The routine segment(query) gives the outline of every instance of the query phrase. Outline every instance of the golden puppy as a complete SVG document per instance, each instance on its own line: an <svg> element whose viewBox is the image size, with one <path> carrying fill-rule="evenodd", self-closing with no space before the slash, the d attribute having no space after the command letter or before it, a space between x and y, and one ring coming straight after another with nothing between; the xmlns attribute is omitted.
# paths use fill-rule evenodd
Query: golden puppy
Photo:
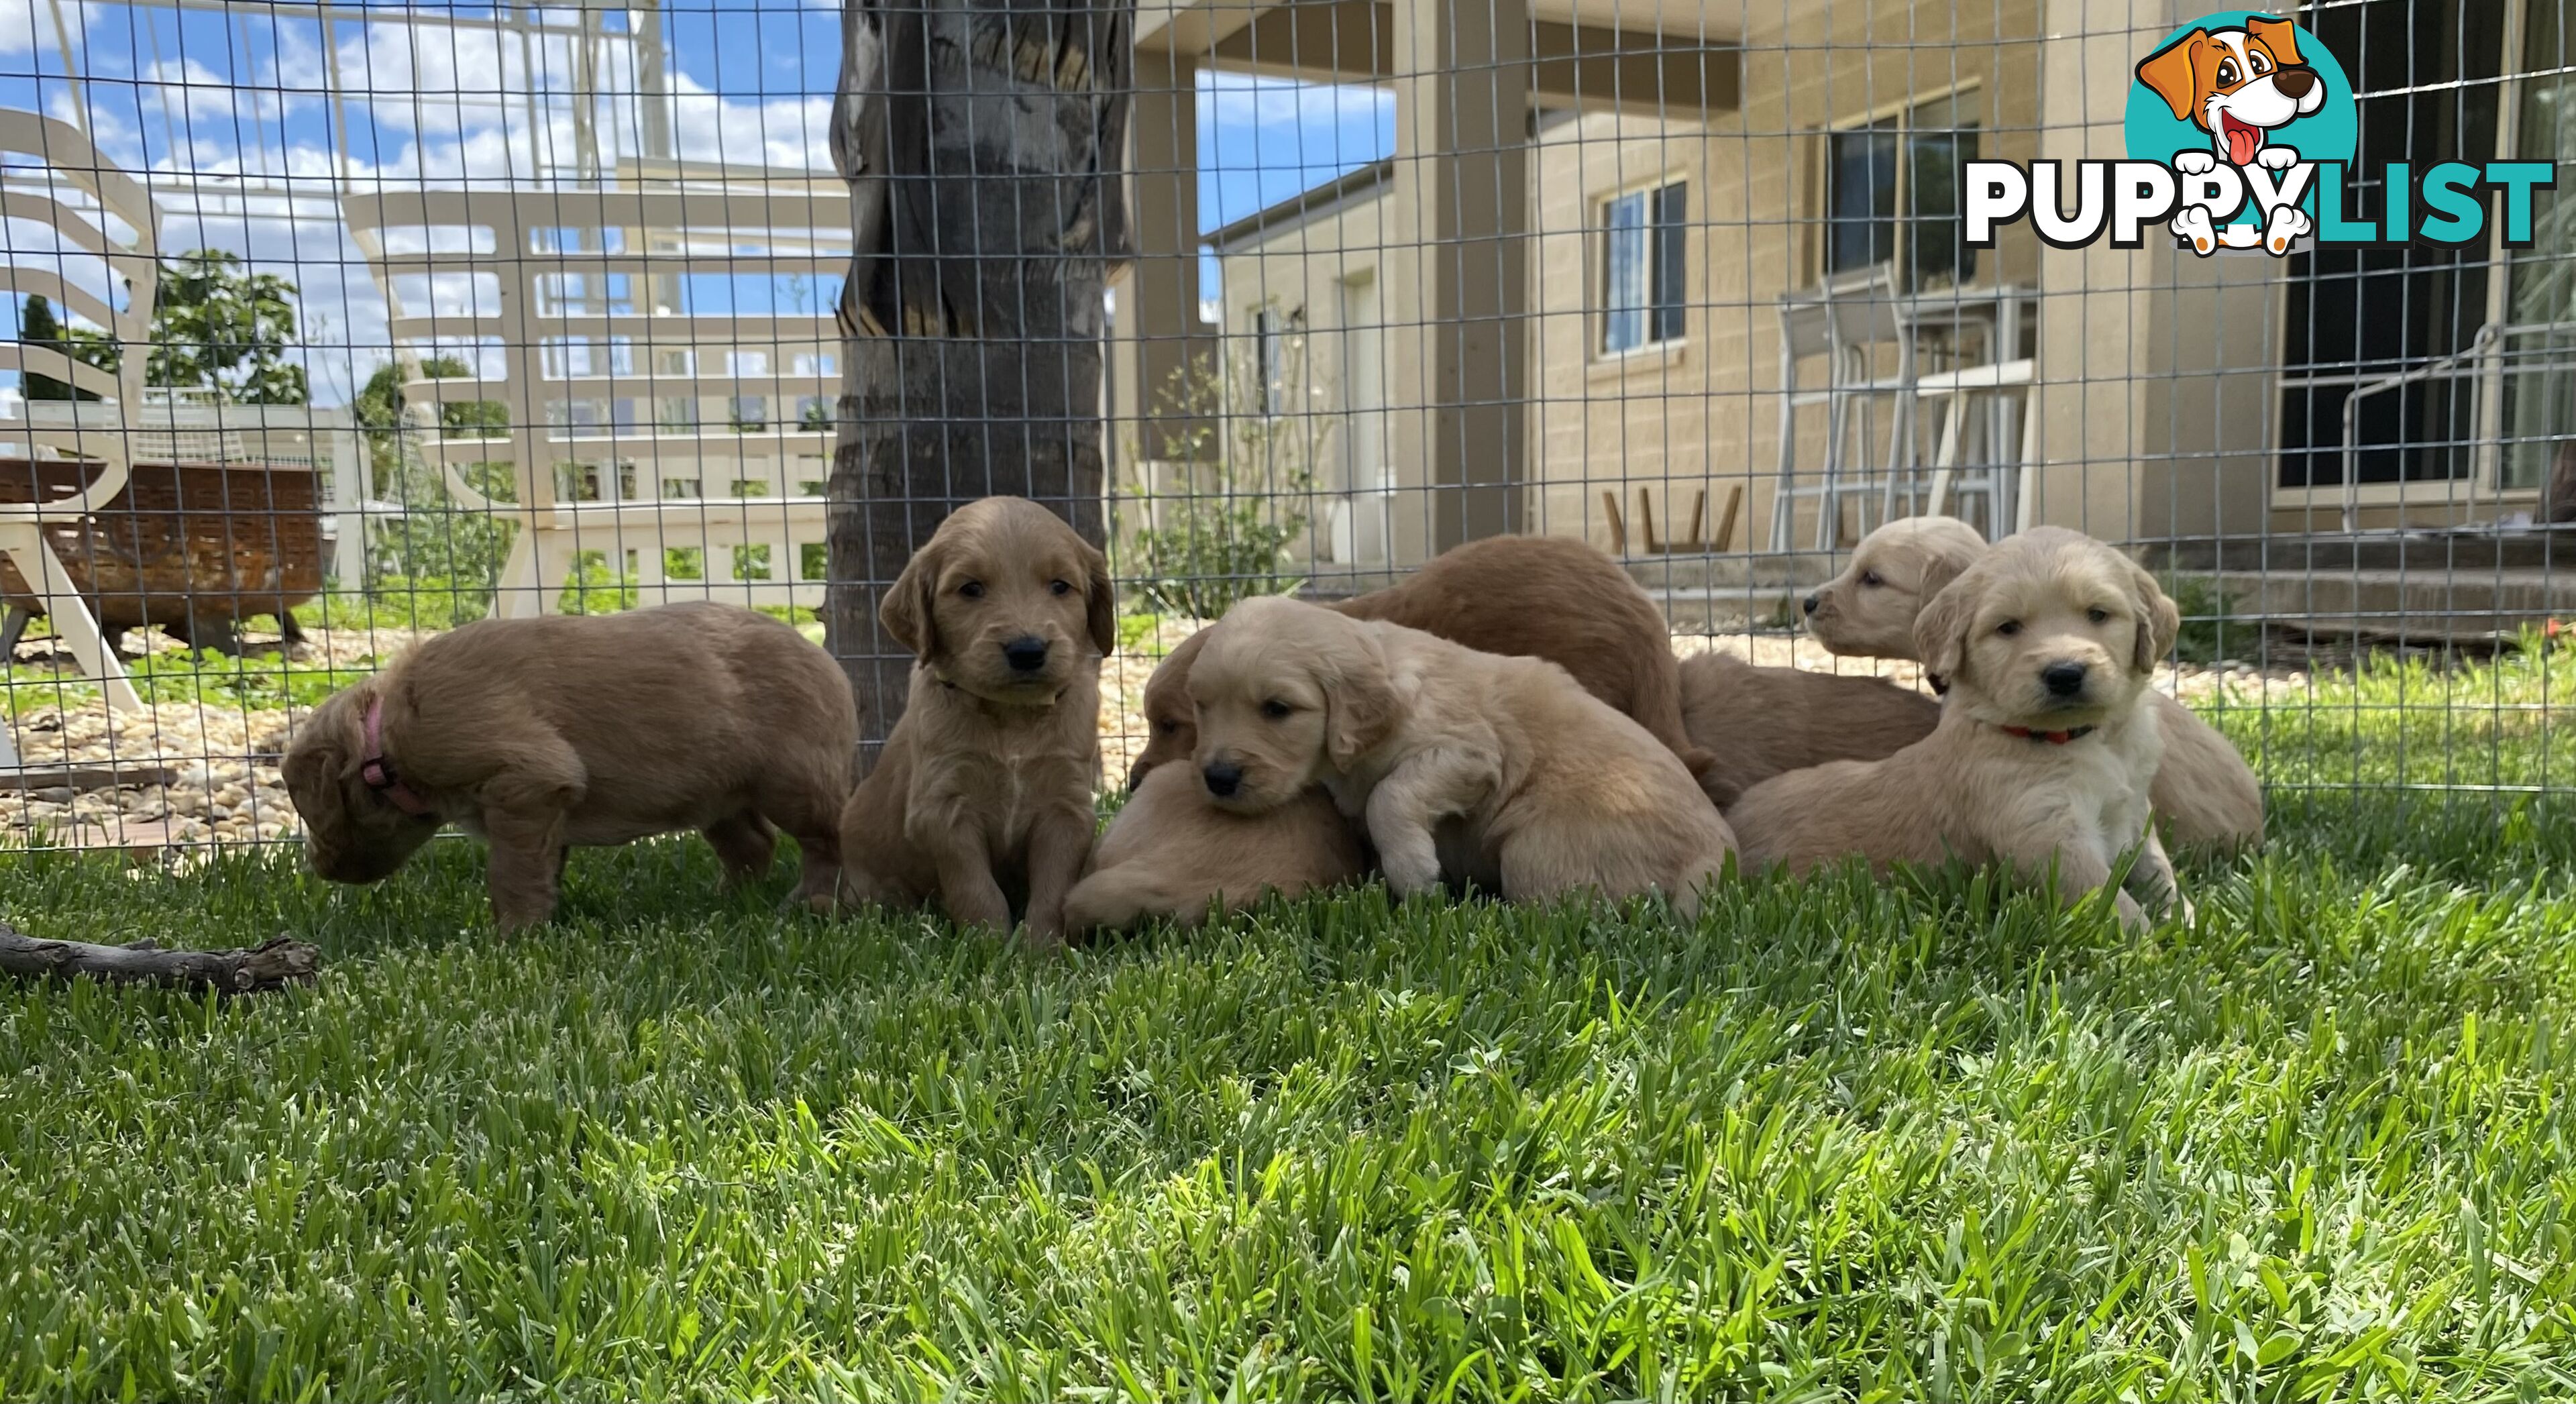
<svg viewBox="0 0 2576 1404"><path fill-rule="evenodd" d="M689 603L603 616L483 620L428 639L379 674L327 699L300 730L283 763L283 777L305 826L306 851L317 873L332 881L369 884L392 874L447 821L489 842L489 890L496 921L505 932L546 920L554 912L564 851L695 828L717 849L732 882L766 872L779 828L798 839L803 866L797 901L828 902L841 858L836 818L849 792L856 723L851 691L839 665L790 626L732 605Z"/></svg>
<svg viewBox="0 0 2576 1404"><path fill-rule="evenodd" d="M1882 761L1840 761L1782 775L1752 787L1729 811L1749 866L1780 864L1798 872L1854 854L1881 868L1893 863L2001 862L2027 878L2054 877L2070 904L2103 887L2123 853L2139 850L2117 904L2124 925L2145 925L2143 902L2189 911L2149 821L2149 791L2162 750L2161 730L2144 703L2149 678L2179 629L2179 613L2148 573L2108 546L2064 529L2038 528L2001 542L1931 601L1916 623L1927 668L1949 684L1941 719L1932 735Z"/></svg>
<svg viewBox="0 0 2576 1404"><path fill-rule="evenodd" d="M1988 550L1984 538L1964 522L1948 517L1902 517L1872 531L1860 542L1843 572L1808 595L1803 602L1808 628L1829 651L1840 655L1897 658L1914 657L1914 621L1924 605Z"/></svg>
<svg viewBox="0 0 2576 1404"><path fill-rule="evenodd" d="M1788 667L1759 667L1725 654L1709 653L1683 660L1680 670L1684 726L1691 739L1716 759L1696 777L1704 791L1723 809L1750 787L1775 775L1840 759L1868 760L1886 757L1930 734L1939 718L1940 706L1928 697L1876 678L1839 676Z"/></svg>
<svg viewBox="0 0 2576 1404"><path fill-rule="evenodd" d="M1265 814L1242 813L1217 806L1190 766L1160 767L1139 784L1095 848L1093 869L1065 898L1065 921L1070 932L1127 927L1157 915L1194 927L1214 908L1239 911L1272 890L1288 897L1362 878L1369 868L1361 839L1323 791L1311 788Z"/></svg>
<svg viewBox="0 0 2576 1404"><path fill-rule="evenodd" d="M1271 812L1321 783L1344 814L1364 821L1390 886L1399 897L1432 889L1445 879L1477 881L1518 902L1589 889L1614 900L1658 889L1685 915L1696 913L1700 888L1719 875L1734 844L1726 826L1672 750L1549 661L1482 653L1424 632L1380 621L1363 621L1294 600L1271 596L1239 603L1213 629L1191 672L1200 779L1220 806L1246 813Z"/></svg>
<svg viewBox="0 0 2576 1404"><path fill-rule="evenodd" d="M905 712L843 814L843 895L855 901L912 906L936 899L957 923L1008 930L1017 906L1035 943L1061 944L1064 899L1089 854L1095 830L1093 800L1098 768L1098 677L1103 657L1115 645L1115 598L1104 557L1050 511L1024 498L996 496L966 505L949 516L913 558L881 603L880 619L888 633L917 653Z"/></svg>
<svg viewBox="0 0 2576 1404"><path fill-rule="evenodd" d="M1351 618L1386 622L1419 629L1485 653L1542 658L1565 667L1585 689L1638 722L1699 772L1712 758L1694 747L1681 722L1678 675L1666 622L1653 600L1615 561L1579 538L1550 536L1505 536L1469 542L1444 553L1397 585L1326 606ZM1195 752L1186 681L1199 636L1192 636L1167 657L1147 685L1144 710L1153 734L1131 769L1131 787L1157 765Z"/></svg>
<svg viewBox="0 0 2576 1404"><path fill-rule="evenodd" d="M1807 599L1811 631L1831 652L1849 656L1915 658L1914 619L1924 603L1987 549L1972 528L1951 518L1903 519L1874 531L1859 544L1846 571ZM2152 795L2154 809L2171 842L2198 847L2260 846L2265 828L2261 785L2234 745L2182 702L2161 692L2149 696L2164 736L2165 750Z"/></svg>

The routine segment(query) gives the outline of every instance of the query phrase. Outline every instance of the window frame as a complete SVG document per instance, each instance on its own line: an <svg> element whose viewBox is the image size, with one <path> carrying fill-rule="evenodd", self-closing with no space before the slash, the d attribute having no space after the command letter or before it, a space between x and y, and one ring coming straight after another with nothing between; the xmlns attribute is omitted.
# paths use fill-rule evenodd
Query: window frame
<svg viewBox="0 0 2576 1404"><path fill-rule="evenodd" d="M1982 138L1994 130L1981 76L1971 76L1950 84L1923 89L1815 128L1814 157L1810 171L1815 197L1807 206L1818 234L1806 243L1809 287L1817 287L1836 277L1857 277L1867 270L1886 267L1903 292L1977 287L1991 272L1991 262L1977 256L1995 251L1961 248L1945 285L1909 282L1915 232L1926 216L1908 211L1913 189L1911 140L1918 129L1912 119L1916 112L1944 102L1953 105L1953 120L1946 126L1920 129L1938 132L1974 132ZM1885 259L1841 270L1831 267L1834 232L1835 138L1864 131L1885 122L1894 122L1895 162L1891 247ZM1973 108L1975 121L1959 120L1962 105Z"/></svg>
<svg viewBox="0 0 2576 1404"><path fill-rule="evenodd" d="M1669 357L1689 344L1690 258L1689 172L1667 169L1649 178L1594 195L1589 204L1594 217L1591 262L1589 360L1598 365L1616 365L1637 359ZM1615 207L1628 200L1639 200L1644 263L1642 301L1636 308L1614 308L1611 304L1616 265ZM1618 347L1609 345L1615 318L1633 313L1642 319L1642 338L1633 345ZM1677 218L1663 219L1662 203L1669 192L1676 192L1682 208ZM1668 300L1657 296L1668 273L1678 281Z"/></svg>

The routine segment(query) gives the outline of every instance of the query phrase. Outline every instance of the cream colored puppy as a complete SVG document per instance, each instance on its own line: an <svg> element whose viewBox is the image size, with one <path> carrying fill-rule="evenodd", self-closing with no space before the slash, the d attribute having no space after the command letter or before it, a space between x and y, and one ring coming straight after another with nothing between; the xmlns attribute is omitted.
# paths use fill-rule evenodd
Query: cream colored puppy
<svg viewBox="0 0 2576 1404"><path fill-rule="evenodd" d="M1931 601L1915 623L1926 669L1949 684L1941 719L1933 734L1882 761L1841 761L1782 775L1752 787L1729 811L1749 866L1784 865L1795 873L1856 854L1882 869L1893 863L2001 862L2028 879L2054 878L2070 905L2104 886L2124 853L2138 851L2116 903L2124 925L2144 927L2148 905L2189 915L2163 848L2149 823L2149 793L2163 749L2160 729L2145 703L2148 679L2179 628L2179 613L2147 572L2113 549L2073 531L2041 527L1999 543Z"/></svg>
<svg viewBox="0 0 2576 1404"><path fill-rule="evenodd" d="M1972 527L1949 517L1905 518L1874 531L1860 543L1845 571L1805 600L1811 631L1831 652L1847 656L1915 659L1914 621L1922 606L1988 548ZM2175 843L2199 847L2230 848L2260 845L2266 816L2260 783L2233 744L2177 698L2151 691L2149 701L2164 735L2165 751L2152 796L2154 810Z"/></svg>
<svg viewBox="0 0 2576 1404"><path fill-rule="evenodd" d="M1676 754L1635 721L1584 690L1564 668L1540 660L1481 653L1420 631L1273 597L1244 601L1213 628L1189 676L1199 737L1194 759L1202 783L1220 806L1248 813L1268 813L1321 783L1345 815L1363 819L1391 888L1401 897L1463 880L1494 887L1509 901L1542 900L1587 888L1614 900L1657 889L1684 915L1696 914L1700 889L1718 876L1735 844Z"/></svg>
<svg viewBox="0 0 2576 1404"><path fill-rule="evenodd" d="M1070 891L1063 906L1070 933L1128 927L1157 916L1195 927L1214 909L1230 912L1250 906L1268 892L1292 896L1362 878L1369 868L1360 836L1322 790L1308 790L1277 809L1255 815L1218 806L1190 765L1176 764L1153 768L1137 786L1093 851L1093 870Z"/></svg>
<svg viewBox="0 0 2576 1404"><path fill-rule="evenodd" d="M1928 516L1897 519L1871 531L1858 545L1843 572L1806 597L1803 606L1809 630L1830 651L1840 655L1905 659L1915 657L1914 625L1921 608L1987 551L1987 541L1973 528L1956 518Z"/></svg>

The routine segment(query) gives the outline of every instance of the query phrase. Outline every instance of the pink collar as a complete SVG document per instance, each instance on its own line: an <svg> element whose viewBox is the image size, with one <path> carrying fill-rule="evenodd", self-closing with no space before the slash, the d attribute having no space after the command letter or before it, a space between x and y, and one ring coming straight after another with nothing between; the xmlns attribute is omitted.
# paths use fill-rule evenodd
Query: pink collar
<svg viewBox="0 0 2576 1404"><path fill-rule="evenodd" d="M382 738L382 697L371 697L364 715L363 729L366 753L361 763L360 774L362 782L407 814L426 817L433 813L429 805L399 779L389 759L385 756Z"/></svg>

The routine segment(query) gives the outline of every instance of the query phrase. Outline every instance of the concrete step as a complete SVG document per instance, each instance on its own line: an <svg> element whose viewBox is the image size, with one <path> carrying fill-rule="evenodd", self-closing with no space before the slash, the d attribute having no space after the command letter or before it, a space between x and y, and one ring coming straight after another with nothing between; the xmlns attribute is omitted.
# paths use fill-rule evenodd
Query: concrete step
<svg viewBox="0 0 2576 1404"><path fill-rule="evenodd" d="M2506 636L2553 618L2576 619L2576 561L2557 569L2495 568L2446 571L2423 569L2222 570L2213 579L2228 596L2231 618L2328 636L2380 639L2474 641Z"/></svg>
<svg viewBox="0 0 2576 1404"><path fill-rule="evenodd" d="M2284 535L2221 538L2144 544L2139 554L2151 567L2190 571L2224 570L2290 574L2363 571L2451 572L2537 570L2576 573L2576 524L2508 532L2486 531Z"/></svg>

